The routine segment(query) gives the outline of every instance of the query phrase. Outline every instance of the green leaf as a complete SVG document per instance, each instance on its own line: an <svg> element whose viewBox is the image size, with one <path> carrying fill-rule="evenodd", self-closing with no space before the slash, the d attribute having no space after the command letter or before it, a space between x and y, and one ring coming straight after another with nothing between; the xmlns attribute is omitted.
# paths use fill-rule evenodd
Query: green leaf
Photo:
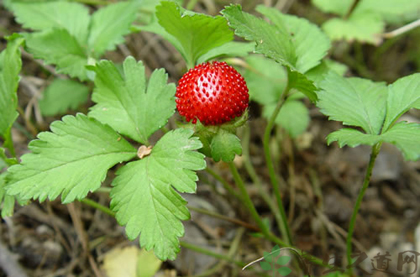
<svg viewBox="0 0 420 277"><path fill-rule="evenodd" d="M259 263L261 264L260 265L263 270L267 271L272 269L271 266L271 264L269 262L263 261Z"/></svg>
<svg viewBox="0 0 420 277"><path fill-rule="evenodd" d="M88 59L83 49L78 42L76 38L69 33L66 29L58 29L54 28L40 33L34 33L27 35L27 39L26 44L29 52L33 54L35 58L43 59L46 64L55 64L57 67L57 72L68 74L72 77L77 77L81 80L85 80L87 79L85 66Z"/></svg>
<svg viewBox="0 0 420 277"><path fill-rule="evenodd" d="M306 72L310 69L318 65L322 59L326 56L327 52L331 46L329 39L318 27L307 20L303 18L295 17L297 16L283 14L277 9L259 5L256 10L268 18L280 29L285 28L292 38L291 40L296 52L297 60L295 65L297 70L302 73Z"/></svg>
<svg viewBox="0 0 420 277"><path fill-rule="evenodd" d="M38 199L43 202L47 197L52 201L61 193L62 203L69 203L75 200L84 198L88 193L97 190L105 178L108 169L120 162L129 160L136 156L136 151L131 145L108 126L102 124L94 119L78 113L78 116L64 116L61 121L54 121L50 126L52 132L43 132L38 135L38 139L30 142L29 148L32 152L22 156L21 164L10 167L8 176L7 193L11 195L17 195L24 199Z"/></svg>
<svg viewBox="0 0 420 277"><path fill-rule="evenodd" d="M146 145L149 136L166 124L168 119L174 113L176 104L174 96L176 88L173 84L167 84L167 76L163 69L155 70L151 76L146 87L145 69L141 61L137 63L133 57L127 57L123 65L124 76L123 77L112 62L104 60L100 62L94 67L88 67L96 72L95 85L96 86L92 96L92 100L97 103L92 109L89 114L105 124L109 125L120 133Z"/></svg>
<svg viewBox="0 0 420 277"><path fill-rule="evenodd" d="M420 74L413 74L398 80L394 83L389 86L389 89L387 103L387 112L384 125L384 130L387 130L401 115L405 113L412 108L420 109Z"/></svg>
<svg viewBox="0 0 420 277"><path fill-rule="evenodd" d="M377 13L369 11L364 12L352 13L350 17L346 20L344 19L334 18L329 20L322 25L322 27L326 34L333 40L345 40L350 42L354 41L365 42L377 45L382 41L381 35L384 31L385 25L380 15Z"/></svg>
<svg viewBox="0 0 420 277"><path fill-rule="evenodd" d="M333 13L338 15L343 16L347 13L354 1L355 0L342 0L338 1L324 0L312 0L312 3L317 7L324 12L329 13ZM358 4L361 5L361 3ZM363 2L365 1L360 1Z"/></svg>
<svg viewBox="0 0 420 277"><path fill-rule="evenodd" d="M386 109L387 87L382 83L375 83L369 80L357 78L344 78L335 73L330 72L320 86L322 90L318 92L319 101L317 104L323 113L333 120L342 121L344 125L359 126L368 134L380 134L385 117Z"/></svg>
<svg viewBox="0 0 420 277"><path fill-rule="evenodd" d="M282 267L277 270L281 276L285 276L289 275L292 271L290 268L286 267Z"/></svg>
<svg viewBox="0 0 420 277"><path fill-rule="evenodd" d="M58 28L65 29L77 40L80 45L85 45L88 37L90 20L89 10L86 6L76 3L58 1L54 2L48 2L42 3L38 2L34 3L27 3L17 2L12 4L12 9L16 17L17 22L23 25L23 27L38 31L42 31L54 28Z"/></svg>
<svg viewBox="0 0 420 277"><path fill-rule="evenodd" d="M245 58L247 65L246 70L243 75L246 81L248 87L251 100L257 101L259 103L265 105L276 103L279 101L280 97L284 91L287 84L287 77L286 72L280 64L263 56L257 55L251 55Z"/></svg>
<svg viewBox="0 0 420 277"><path fill-rule="evenodd" d="M419 0L401 0L397 1L391 0L382 0L379 6L376 0L365 0L360 2L360 7L357 7L357 11L374 11L380 14L385 21L395 24L398 24L408 22L415 20L419 18L420 2Z"/></svg>
<svg viewBox="0 0 420 277"><path fill-rule="evenodd" d="M309 112L305 105L301 101L289 100L284 103L275 121L276 123L287 131L290 136L294 138L303 133L307 128L309 124L310 120ZM275 109L276 104L265 106L263 114L265 118L270 118Z"/></svg>
<svg viewBox="0 0 420 277"><path fill-rule="evenodd" d="M45 116L52 116L65 113L69 109L76 110L80 104L87 102L89 91L88 87L73 80L55 79L45 90L42 97L39 102L41 113Z"/></svg>
<svg viewBox="0 0 420 277"><path fill-rule="evenodd" d="M92 22L88 44L90 48L94 53L97 58L109 50L114 50L116 45L124 42L123 36L130 33L130 27L136 18L138 4L134 1L130 2L123 2L112 4L95 12L92 17Z"/></svg>
<svg viewBox="0 0 420 277"><path fill-rule="evenodd" d="M178 238L184 235L184 230L181 220L187 220L190 216L185 201L175 190L181 192L194 193L196 189L196 182L198 178L194 171L205 169L204 155L194 151L202 146L198 138L192 137L193 131L189 129L176 129L165 134L153 148L151 154L141 160L130 163L118 170L117 175L113 182L113 187L111 191L111 208L116 214L116 218L120 225L124 225L128 238L133 240L140 235L140 245L147 250L154 249L155 255L162 260L175 259L179 250L179 242Z"/></svg>
<svg viewBox="0 0 420 277"><path fill-rule="evenodd" d="M280 265L285 265L290 262L291 258L290 256L281 256L277 259L276 263Z"/></svg>
<svg viewBox="0 0 420 277"><path fill-rule="evenodd" d="M182 47L181 53L189 66L196 63L199 58L210 50L230 41L233 39L233 33L229 28L225 19L219 16L213 17L207 15L188 12L182 12L180 7L174 2L162 1L160 5L156 7L156 15L159 21L159 24L170 34L177 39Z"/></svg>
<svg viewBox="0 0 420 277"><path fill-rule="evenodd" d="M2 53L0 64L0 137L6 139L10 138L10 131L11 127L18 115L16 110L18 102L16 91L17 93L19 78L19 74L22 64L20 54L20 47L23 43L24 39L17 35L10 37L6 48ZM13 143L8 141L4 144Z"/></svg>
<svg viewBox="0 0 420 277"><path fill-rule="evenodd" d="M392 0L382 0L378 6L378 0L364 0L360 1L353 13L361 13L369 11L373 11L381 15L384 20L391 23L402 23L411 21L417 19L419 14L420 2L419 0L402 0L398 1ZM321 11L328 12L343 16L347 13L354 1L350 0L333 1L329 0L312 0L313 4L317 6Z"/></svg>
<svg viewBox="0 0 420 277"><path fill-rule="evenodd" d="M239 5L232 5L227 7L221 12L228 21L230 26L235 29L235 34L249 40L256 42L256 52L263 54L286 66L294 69L296 64L297 59L294 46L291 37L284 28L279 28L279 25L274 26L263 20L243 11Z"/></svg>
<svg viewBox="0 0 420 277"><path fill-rule="evenodd" d="M301 73L296 71L292 71L288 68L287 67L288 73L288 78L289 76L288 84L290 87L296 89L306 95L312 102L316 102L318 99L316 92L317 88L314 84L313 81L309 80L306 76Z"/></svg>
<svg viewBox="0 0 420 277"><path fill-rule="evenodd" d="M221 160L225 162L230 162L234 160L236 154L241 156L242 152L242 148L240 140L236 135L222 129L220 129L213 138L211 142L211 152L213 159L217 162Z"/></svg>
<svg viewBox="0 0 420 277"><path fill-rule="evenodd" d="M205 62L218 57L225 56L240 57L244 57L254 50L254 43L248 43L232 41L212 49L207 52L207 53L202 55L197 61L198 64Z"/></svg>
<svg viewBox="0 0 420 277"><path fill-rule="evenodd" d="M377 143L381 142L381 136L374 134L366 134L359 131L359 130L347 128L344 128L337 131L330 133L327 137L327 141L328 145L335 141L337 141L340 147L347 145L351 147L355 147L363 144L372 146Z"/></svg>
<svg viewBox="0 0 420 277"><path fill-rule="evenodd" d="M14 207L15 200L13 196L7 194L5 190L6 181L6 177L7 173L2 173L4 174L0 174L0 200L1 216L2 218L11 216L13 215Z"/></svg>
<svg viewBox="0 0 420 277"><path fill-rule="evenodd" d="M393 144L397 146L402 152L406 160L410 160L415 161L420 159L420 124L412 123L400 122L395 125L388 131L381 135L382 140Z"/></svg>

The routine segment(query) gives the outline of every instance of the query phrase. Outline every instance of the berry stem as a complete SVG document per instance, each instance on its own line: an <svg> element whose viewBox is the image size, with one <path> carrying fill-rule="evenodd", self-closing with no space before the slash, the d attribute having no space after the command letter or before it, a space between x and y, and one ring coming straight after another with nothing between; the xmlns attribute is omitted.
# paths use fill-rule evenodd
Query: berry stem
<svg viewBox="0 0 420 277"><path fill-rule="evenodd" d="M349 275L352 276L352 238L355 226L356 219L361 205L362 200L370 182L370 180L375 163L377 157L380 151L382 143L377 143L372 147L372 151L370 157L369 163L366 172L364 180L363 185L356 201L355 207L354 207L349 226L349 229L347 235L347 259L348 263Z"/></svg>
<svg viewBox="0 0 420 277"><path fill-rule="evenodd" d="M263 222L254 205L246 189L246 187L236 167L233 162L227 162L228 165L236 184L239 189L243 203L248 209L250 212L252 217L255 221L263 234L266 238L282 247L287 247L288 245L284 242L272 234L269 229L267 225Z"/></svg>
<svg viewBox="0 0 420 277"><path fill-rule="evenodd" d="M291 235L290 229L288 223L287 216L284 207L280 190L279 185L279 181L276 175L270 151L269 144L270 139L272 130L276 119L282 107L286 100L288 94L291 88L288 84L280 98L274 111L269 120L264 132L263 143L264 153L266 162L269 172L270 180L272 184L274 193L277 201L278 206L282 220L282 224L280 226L281 232L285 241L290 245L293 245L293 241Z"/></svg>
<svg viewBox="0 0 420 277"><path fill-rule="evenodd" d="M279 227L282 223L282 218L278 207L273 200L266 190L263 188L261 180L255 170L253 165L251 161L249 150L250 136L250 127L248 123L244 130L243 138L242 143L243 141L243 154L245 167L249 175L253 182L257 187L260 194L263 199L267 204L274 215L274 216Z"/></svg>

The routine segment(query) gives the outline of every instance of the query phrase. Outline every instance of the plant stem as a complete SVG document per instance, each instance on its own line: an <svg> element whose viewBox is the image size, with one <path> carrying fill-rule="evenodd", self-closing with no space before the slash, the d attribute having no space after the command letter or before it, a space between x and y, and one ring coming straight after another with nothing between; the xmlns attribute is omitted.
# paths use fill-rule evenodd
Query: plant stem
<svg viewBox="0 0 420 277"><path fill-rule="evenodd" d="M347 257L349 272L350 275L352 275L352 266L351 268L352 260L352 238L354 230L356 220L361 204L362 200L367 189L369 185L376 158L379 154L382 143L377 143L372 147L372 151L370 157L369 163L367 169L364 180L363 185L356 201L355 207L354 207L350 222L347 237Z"/></svg>
<svg viewBox="0 0 420 277"><path fill-rule="evenodd" d="M92 207L101 211L113 217L115 217L115 213L110 209L109 208L98 203L90 199L86 198L83 199L79 201L81 202Z"/></svg>
<svg viewBox="0 0 420 277"><path fill-rule="evenodd" d="M279 182L276 175L270 151L269 144L272 130L276 119L286 99L287 95L290 90L289 84L282 95L273 113L269 119L268 123L265 129L263 140L263 145L265 158L269 173L270 179L277 202L282 220L282 224L280 226L282 233L283 237L289 245L293 244L290 230L288 224L286 213L283 205L282 198L279 187Z"/></svg>
<svg viewBox="0 0 420 277"><path fill-rule="evenodd" d="M250 129L249 124L246 124L245 131L243 137L243 154L245 167L254 184L256 185L262 198L266 202L270 209L273 213L279 227L282 223L280 212L278 208L268 193L263 189L262 183L253 166L251 160L249 151L250 135Z"/></svg>
<svg viewBox="0 0 420 277"><path fill-rule="evenodd" d="M236 184L240 191L243 203L247 208L250 211L251 215L266 238L279 245L284 247L288 245L278 238L272 234L262 220L255 207L246 189L244 182L240 176L238 171L233 162L228 162L229 169L230 169Z"/></svg>
<svg viewBox="0 0 420 277"><path fill-rule="evenodd" d="M402 27L390 32L386 33L385 32L382 36L387 39L396 37L409 31L420 26L420 19L419 19L415 21Z"/></svg>

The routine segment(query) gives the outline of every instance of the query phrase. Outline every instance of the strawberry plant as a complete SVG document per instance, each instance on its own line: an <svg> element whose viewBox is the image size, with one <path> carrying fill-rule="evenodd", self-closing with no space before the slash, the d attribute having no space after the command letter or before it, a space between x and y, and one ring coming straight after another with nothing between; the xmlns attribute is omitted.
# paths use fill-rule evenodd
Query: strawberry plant
<svg viewBox="0 0 420 277"><path fill-rule="evenodd" d="M179 240L185 235L183 221L190 219L190 212L183 195L197 192L198 171L205 170L222 183L232 199L237 199L257 225L258 236L279 246L299 253L297 236L291 227L283 189L285 182L273 149L273 130L287 133L291 139L298 138L311 124L310 108L316 107L330 120L341 122L347 127L331 132L326 139L327 145L337 142L340 147L371 146L371 154L361 189L350 218L346 247L348 265L352 265L353 237L355 223L364 195L369 185L374 165L383 143L395 144L406 160L415 161L420 159L420 124L401 121L402 116L412 109L420 109L420 74L413 74L400 78L391 84L355 77L345 77L347 66L331 59L328 54L332 47L330 39L378 43L377 36L382 40L385 23L394 22L403 14L406 20L412 19L411 8L418 6L417 1L410 2L412 6L394 10L385 5L377 10L369 0L344 1L334 4L330 1L312 1L320 10L341 15L324 23L322 29L305 18L283 13L275 8L260 5L255 8L259 15L243 11L240 5L231 4L213 16L185 9L175 1L160 1L155 5L134 1L111 3L96 9L76 2L56 1L39 2L10 0L5 3L22 27L33 31L10 34L7 38L7 47L0 53L0 171L0 199L2 217L12 216L16 200L21 205L60 198L62 205L80 201L114 217L130 240L139 239L140 247L152 251L161 260L175 260L182 246L230 261L234 259L207 251ZM68 114L51 123L47 132L34 126L37 137L28 144L29 153L18 156L11 133L20 114L24 117L18 102L19 79L26 73L22 69L21 49L33 59L42 59L42 67L48 72L49 84L37 99L42 116L53 116L75 110L88 101L90 91L93 104L86 113ZM129 55L120 63L102 57L124 42L124 36L138 32L154 33L171 44L184 61L183 76L174 82L162 68L149 71L146 64ZM261 154L265 163L270 190L266 189L251 159L249 115L255 116L250 100L262 106L261 116L266 120L261 138L262 147ZM246 171L276 223L270 225L257 209L235 159L242 155ZM208 165L219 162L229 169L236 187L232 187ZM90 195L101 190L109 192L109 208L91 200ZM319 259L306 253L316 265L331 267ZM266 269L275 269L264 262ZM290 274L289 267L282 274ZM347 274L353 274L350 266Z"/></svg>

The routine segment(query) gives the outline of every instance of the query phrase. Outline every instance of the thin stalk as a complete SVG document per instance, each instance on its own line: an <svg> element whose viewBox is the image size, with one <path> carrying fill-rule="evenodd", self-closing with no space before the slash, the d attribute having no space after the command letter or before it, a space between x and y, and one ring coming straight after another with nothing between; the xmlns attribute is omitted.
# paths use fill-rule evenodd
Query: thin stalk
<svg viewBox="0 0 420 277"><path fill-rule="evenodd" d="M111 215L109 216L115 217L115 213L110 209L109 208L98 203L90 199L86 198L83 199L79 201L85 204L103 212L106 214Z"/></svg>
<svg viewBox="0 0 420 277"><path fill-rule="evenodd" d="M274 194L276 198L282 220L281 229L283 237L289 245L293 245L292 240L290 229L288 225L287 216L285 211L279 186L279 181L276 175L270 151L269 144L270 139L272 130L276 119L283 105L290 90L289 84L282 95L273 113L269 119L268 123L265 129L263 140L263 145L265 158L270 178L273 188Z"/></svg>
<svg viewBox="0 0 420 277"><path fill-rule="evenodd" d="M250 211L251 215L266 238L283 247L288 246L287 244L272 234L262 220L255 207L246 189L244 182L240 176L238 171L233 162L227 163L232 174L236 184L240 191L243 203L247 208Z"/></svg>
<svg viewBox="0 0 420 277"><path fill-rule="evenodd" d="M370 180L376 159L380 151L382 143L377 143L372 147L372 151L370 157L369 163L367 169L364 180L363 185L356 201L355 207L354 207L349 226L347 237L347 258L349 270L349 274L352 275L352 266L351 268L352 260L352 238L354 230L356 220L361 204L362 200L370 182Z"/></svg>
<svg viewBox="0 0 420 277"><path fill-rule="evenodd" d="M262 183L251 162L249 150L250 136L250 128L248 123L245 128L243 139L243 153L245 168L247 171L254 184L256 185L259 192L264 201L266 202L273 214L279 227L282 225L282 221L279 209L278 208L268 193L263 189Z"/></svg>

